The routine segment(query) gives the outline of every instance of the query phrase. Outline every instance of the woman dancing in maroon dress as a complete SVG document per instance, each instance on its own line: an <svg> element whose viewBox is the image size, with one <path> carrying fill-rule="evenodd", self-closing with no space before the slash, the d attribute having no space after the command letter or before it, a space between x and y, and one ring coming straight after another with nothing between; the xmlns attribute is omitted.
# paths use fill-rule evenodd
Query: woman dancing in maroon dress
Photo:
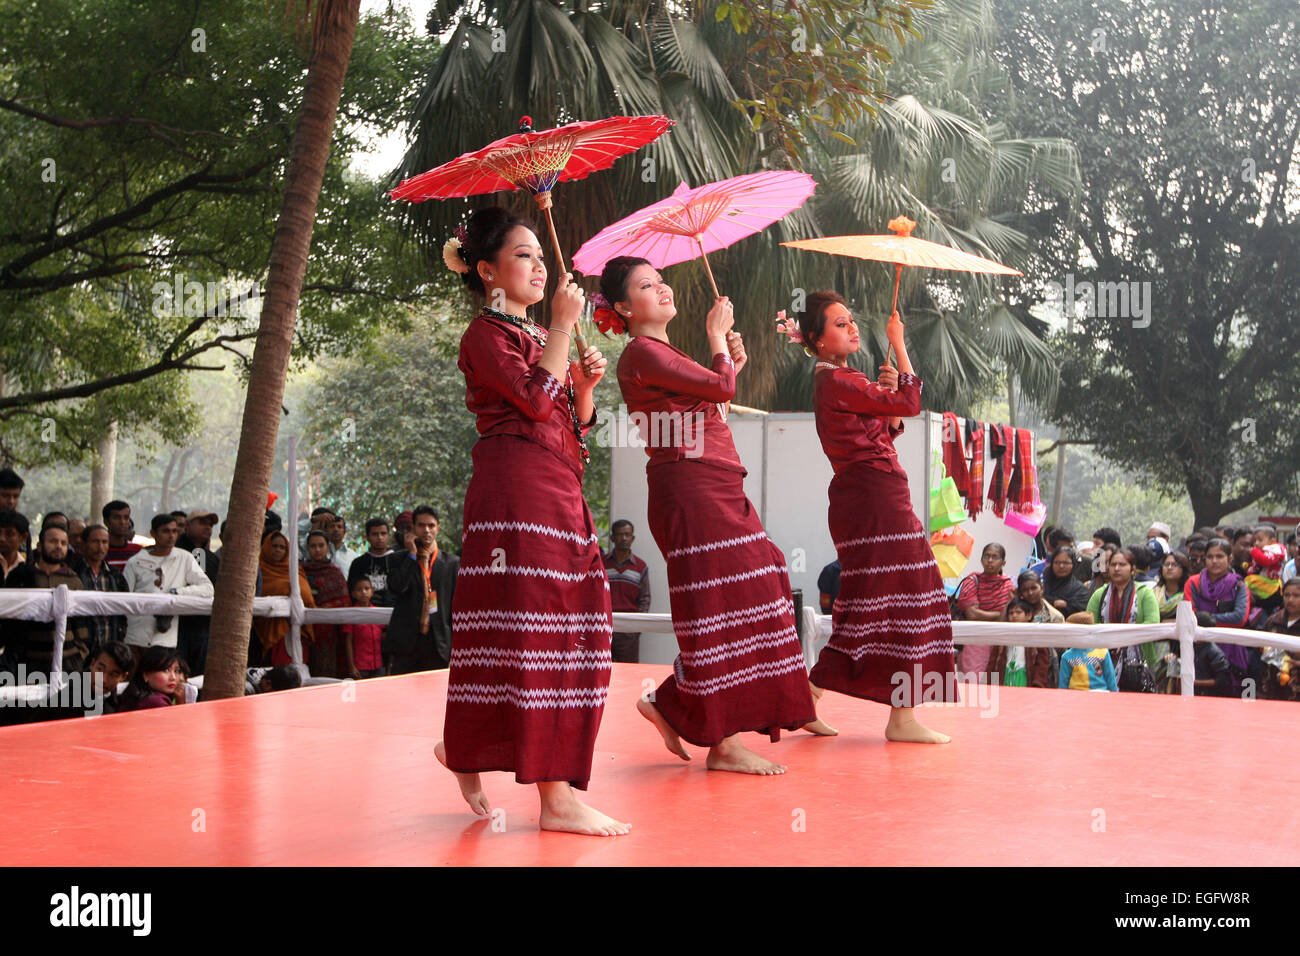
<svg viewBox="0 0 1300 956"><path fill-rule="evenodd" d="M596 419L591 391L604 373L605 361L593 347L571 365L567 358L570 333L583 308L583 295L566 272L553 297L550 332L529 321L525 310L542 299L547 275L542 249L532 229L497 206L474 213L460 237L444 247L444 259L487 304L461 337L459 365L466 378L466 405L475 413L480 438L472 450L474 469L464 505L463 546L452 616L455 639L451 654L444 737L435 750L440 761L457 775L463 795L476 814L491 812L479 778L484 771L513 771L517 782L539 786L541 828L595 835L625 834L630 827L580 802L573 790L588 786L595 740L610 681L612 620L609 591L594 525L582 494L581 478L588 455L584 435Z"/></svg>
<svg viewBox="0 0 1300 956"><path fill-rule="evenodd" d="M922 382L913 374L897 312L891 317L886 334L898 357L898 367L883 366L878 383L871 383L865 374L847 366L847 356L860 348L858 329L842 297L832 291L808 295L806 312L800 313L798 339L816 358L814 396L817 431L835 473L829 488L829 525L841 566L841 589L833 607L833 632L810 675L817 697L825 689L892 705L884 736L895 741L946 743L950 737L920 725L912 710L918 702L956 701L951 612L928 539L913 511L905 472L899 463L892 440L903 430L901 417L919 414Z"/></svg>
<svg viewBox="0 0 1300 956"><path fill-rule="evenodd" d="M722 410L735 394L735 376L747 360L728 299L719 298L705 320L713 361L706 369L669 343L666 325L676 314L672 291L645 259L619 257L607 264L601 278L602 316L624 325L633 334L618 363L618 379L629 413L646 418L650 529L666 561L673 624L680 650L673 672L655 692L653 701L641 700L637 709L659 729L670 752L690 760L679 739L708 748L707 768L757 774L781 774L786 768L745 749L735 735L743 731L761 731L777 741L781 729L794 730L817 719L797 636L784 555L767 536L741 485L744 473Z"/></svg>

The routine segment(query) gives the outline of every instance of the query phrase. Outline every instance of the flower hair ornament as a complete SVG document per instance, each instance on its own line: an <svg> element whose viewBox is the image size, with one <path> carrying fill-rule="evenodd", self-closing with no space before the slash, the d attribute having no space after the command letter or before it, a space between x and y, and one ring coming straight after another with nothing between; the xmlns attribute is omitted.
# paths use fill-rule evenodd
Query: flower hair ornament
<svg viewBox="0 0 1300 956"><path fill-rule="evenodd" d="M467 236L467 233L463 225L457 225L455 235L444 244L442 252L444 262L449 270L462 275L469 272L469 266L464 259L460 251Z"/></svg>
<svg viewBox="0 0 1300 956"><path fill-rule="evenodd" d="M778 332L786 335L790 343L801 346L807 355L816 358L816 353L805 340L797 318L787 316L786 310L782 310L777 313L776 322Z"/></svg>
<svg viewBox="0 0 1300 956"><path fill-rule="evenodd" d="M593 320L599 330L604 334L608 335L611 331L615 334L625 334L627 330L627 324L624 318L615 311L609 301L599 292L594 292L588 297L590 302L595 306Z"/></svg>

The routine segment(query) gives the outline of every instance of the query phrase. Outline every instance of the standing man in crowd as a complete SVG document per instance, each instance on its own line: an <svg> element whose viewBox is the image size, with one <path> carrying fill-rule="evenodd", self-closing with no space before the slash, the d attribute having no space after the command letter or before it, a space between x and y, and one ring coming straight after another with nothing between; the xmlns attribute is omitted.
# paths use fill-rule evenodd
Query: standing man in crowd
<svg viewBox="0 0 1300 956"><path fill-rule="evenodd" d="M95 524L86 528L83 535L84 559L79 575L84 589L96 591L122 593L130 590L122 574L109 566L106 560L109 547L108 530L101 525ZM107 643L125 641L126 627L126 617L122 615L87 616L86 621L90 636L90 661L94 659Z"/></svg>
<svg viewBox="0 0 1300 956"><path fill-rule="evenodd" d="M129 504L120 500L114 500L105 505L102 510L102 516L109 533L109 548L106 559L109 566L123 573L127 561L141 550L142 546L133 542L133 526Z"/></svg>
<svg viewBox="0 0 1300 956"><path fill-rule="evenodd" d="M352 561L347 576L349 592L353 589L357 581L364 577L370 580L372 591L371 605L381 607L393 607L393 601L388 586L392 563L396 553L389 547L389 525L386 519L374 516L365 523L365 532L369 550L359 555Z"/></svg>
<svg viewBox="0 0 1300 956"><path fill-rule="evenodd" d="M337 566L345 579L349 576L351 562L357 557L357 553L346 548L345 544L346 524L343 518L336 515L329 528L324 531L333 550L330 560Z"/></svg>
<svg viewBox="0 0 1300 956"><path fill-rule="evenodd" d="M16 511L0 511L0 582L20 564L24 561L24 551L29 535L29 522L24 515Z"/></svg>
<svg viewBox="0 0 1300 956"><path fill-rule="evenodd" d="M20 497L25 484L22 478L11 468L0 469L0 512L15 512L19 510Z"/></svg>
<svg viewBox="0 0 1300 956"><path fill-rule="evenodd" d="M386 655L391 659L390 674L402 674L449 667L452 644L451 614L459 557L440 551L437 542L439 519L433 507L423 505L413 511L412 551L397 554L387 583L395 603L384 641Z"/></svg>
<svg viewBox="0 0 1300 956"><path fill-rule="evenodd" d="M394 519L392 547L395 552L414 551L414 547L408 547L408 537L413 527L413 513L409 510L400 512Z"/></svg>
<svg viewBox="0 0 1300 956"><path fill-rule="evenodd" d="M176 521L170 514L159 514L152 519L151 529L155 542L153 547L140 550L126 562L123 574L131 592L180 594L213 597L214 587L191 553L174 547L180 534ZM179 633L176 616L168 614L154 615L132 615L128 617L126 642L139 661L148 647L156 645L172 648L177 646Z"/></svg>
<svg viewBox="0 0 1300 956"><path fill-rule="evenodd" d="M185 517L185 532L179 536L176 547L192 554L200 568L215 586L221 558L210 547L214 527L218 521L217 514L207 508L192 509ZM186 616L180 617L177 651L189 667L191 676L204 674L210 627L210 616Z"/></svg>
<svg viewBox="0 0 1300 956"><path fill-rule="evenodd" d="M647 564L631 552L631 547L635 538L633 525L629 520L619 519L611 525L611 549L603 558L610 589L611 607L614 612L648 612L651 601L651 594ZM611 649L613 662L639 662L639 632L613 632Z"/></svg>
<svg viewBox="0 0 1300 956"><path fill-rule="evenodd" d="M68 543L65 528L52 523L41 530L33 559L18 565L5 579L5 587L51 589L63 584L71 590L82 590L81 578L66 563ZM7 626L6 651L13 656L15 663L25 663L30 672L49 674L54 653L54 623L50 621L8 621ZM79 671L90 655L89 631L84 618L68 618L61 658L63 673Z"/></svg>

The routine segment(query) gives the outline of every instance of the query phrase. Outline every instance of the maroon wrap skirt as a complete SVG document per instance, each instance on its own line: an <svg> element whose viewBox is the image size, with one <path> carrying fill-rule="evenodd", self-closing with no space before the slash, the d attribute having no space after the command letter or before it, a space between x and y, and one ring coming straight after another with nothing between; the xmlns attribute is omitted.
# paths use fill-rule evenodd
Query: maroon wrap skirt
<svg viewBox="0 0 1300 956"><path fill-rule="evenodd" d="M564 781L585 790L590 777L594 744L606 701L611 669L612 622L609 589L595 529L576 474L554 453L533 442L512 436L481 438L473 450L474 469L464 507L463 548L453 604L453 635L445 724L447 765L456 772L513 771L518 782Z"/></svg>
<svg viewBox="0 0 1300 956"><path fill-rule="evenodd" d="M923 702L953 702L957 701L950 608L928 538L912 508L906 476L863 464L854 465L834 477L829 488L829 526L841 566L840 592L833 606L833 632L809 677L817 687L900 707L911 707Z"/></svg>
<svg viewBox="0 0 1300 956"><path fill-rule="evenodd" d="M739 731L757 731L779 740L780 729L797 729L815 718L804 658L796 632L792 599L784 555L767 536L742 487L743 473L690 459L648 466L650 530L666 560L673 625L680 651L672 674L655 690L654 705L681 738L697 746L713 746Z"/></svg>

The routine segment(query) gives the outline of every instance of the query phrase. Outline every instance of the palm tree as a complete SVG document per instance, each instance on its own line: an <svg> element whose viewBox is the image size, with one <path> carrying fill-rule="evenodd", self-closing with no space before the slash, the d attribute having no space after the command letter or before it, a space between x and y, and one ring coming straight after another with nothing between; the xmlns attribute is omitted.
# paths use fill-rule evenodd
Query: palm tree
<svg viewBox="0 0 1300 956"><path fill-rule="evenodd" d="M360 0L315 0L303 11L300 23L309 23L311 51L303 101L294 135L281 208L271 248L266 288L243 414L243 421L229 503L222 568L216 587L204 695L210 699L242 695L257 570L257 560L299 297L305 273L319 194L330 148L336 115L359 18Z"/></svg>

